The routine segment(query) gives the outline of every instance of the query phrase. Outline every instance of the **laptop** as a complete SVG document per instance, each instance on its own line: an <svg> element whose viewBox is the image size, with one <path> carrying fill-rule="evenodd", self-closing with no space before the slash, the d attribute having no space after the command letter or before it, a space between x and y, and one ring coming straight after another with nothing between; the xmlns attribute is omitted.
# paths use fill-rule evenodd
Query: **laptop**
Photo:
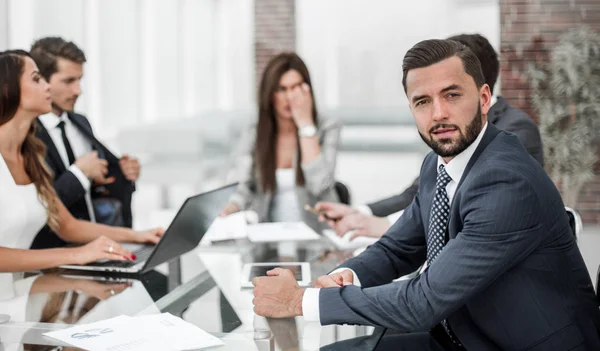
<svg viewBox="0 0 600 351"><path fill-rule="evenodd" d="M157 266L180 256L196 248L212 223L227 203L237 187L237 183L235 183L188 198L181 207L157 245L137 245L123 244L126 248L131 249L137 257L136 261L123 261L103 260L84 265L63 265L59 268L73 270L114 273L139 274L148 272Z"/></svg>

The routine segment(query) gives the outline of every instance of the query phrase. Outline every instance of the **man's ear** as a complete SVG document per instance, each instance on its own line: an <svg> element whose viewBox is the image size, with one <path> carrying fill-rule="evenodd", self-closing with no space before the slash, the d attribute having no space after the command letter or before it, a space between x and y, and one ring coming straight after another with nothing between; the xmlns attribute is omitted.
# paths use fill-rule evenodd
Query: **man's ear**
<svg viewBox="0 0 600 351"><path fill-rule="evenodd" d="M483 84L479 92L480 96L481 112L482 114L487 115L491 106L491 92L490 88L488 84Z"/></svg>

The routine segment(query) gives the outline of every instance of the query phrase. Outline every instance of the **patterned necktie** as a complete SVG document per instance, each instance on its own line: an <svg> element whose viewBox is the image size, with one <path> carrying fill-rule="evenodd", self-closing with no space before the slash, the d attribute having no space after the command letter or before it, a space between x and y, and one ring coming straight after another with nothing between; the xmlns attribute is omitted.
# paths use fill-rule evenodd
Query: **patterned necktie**
<svg viewBox="0 0 600 351"><path fill-rule="evenodd" d="M434 199L431 210L429 228L427 238L427 261L429 267L440 253L445 245L445 236L448 224L450 205L446 187L452 179L446 172L444 165L440 165L438 171L436 183L436 190ZM459 346L462 346L450 328L446 320L442 320L441 324L453 343Z"/></svg>
<svg viewBox="0 0 600 351"><path fill-rule="evenodd" d="M432 206L427 238L427 262L429 267L442 250L445 244L445 235L448 223L450 205L448 195L446 189L447 184L452 180L446 171L444 165L440 165L437 176L435 197Z"/></svg>

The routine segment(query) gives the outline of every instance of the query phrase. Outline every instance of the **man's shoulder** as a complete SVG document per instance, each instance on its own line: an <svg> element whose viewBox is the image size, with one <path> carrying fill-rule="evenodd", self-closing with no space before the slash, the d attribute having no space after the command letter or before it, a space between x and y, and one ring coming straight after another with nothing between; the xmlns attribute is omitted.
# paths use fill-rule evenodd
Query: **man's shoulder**
<svg viewBox="0 0 600 351"><path fill-rule="evenodd" d="M73 119L76 119L80 121L86 121L89 125L89 122L86 116L82 114L73 112L68 112L69 117Z"/></svg>
<svg viewBox="0 0 600 351"><path fill-rule="evenodd" d="M521 129L523 125L533 127L537 129L537 126L534 121L526 112L521 109L512 106L503 100L498 100L503 102L500 110L496 112L500 117L495 121L494 125L500 129L511 132L510 127L514 125L521 125ZM501 97L498 99L502 99Z"/></svg>
<svg viewBox="0 0 600 351"><path fill-rule="evenodd" d="M533 177L541 176L544 171L539 165L527 152L522 145L517 136L505 131L501 131L489 144L479 157L477 161L469 173L475 174L478 181L486 182L490 181L494 182L502 178L508 178L513 180L524 179L529 180Z"/></svg>
<svg viewBox="0 0 600 351"><path fill-rule="evenodd" d="M70 119L81 126L85 127L85 128L89 129L90 132L94 132L93 131L91 124L85 115L80 114L73 112L69 112L68 115Z"/></svg>

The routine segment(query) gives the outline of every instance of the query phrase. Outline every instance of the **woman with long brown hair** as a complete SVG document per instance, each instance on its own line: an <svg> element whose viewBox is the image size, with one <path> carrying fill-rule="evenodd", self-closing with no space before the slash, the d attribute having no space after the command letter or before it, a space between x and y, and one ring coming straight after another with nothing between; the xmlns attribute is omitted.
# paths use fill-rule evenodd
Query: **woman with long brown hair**
<svg viewBox="0 0 600 351"><path fill-rule="evenodd" d="M45 146L34 136L34 119L52 109L48 83L41 77L36 65L27 52L20 50L0 52L0 272L22 272L55 267L65 264L83 264L103 259L118 260L134 260L135 256L116 242L145 242L156 243L163 233L163 229L155 229L143 232L135 232L126 228L115 228L75 219L59 200L53 189L51 174L44 163ZM80 247L42 250L28 250L35 236L46 223L67 242L85 244Z"/></svg>
<svg viewBox="0 0 600 351"><path fill-rule="evenodd" d="M307 67L300 57L294 53L282 53L271 59L263 73L258 92L258 122L250 129L241 143L240 182L237 192L222 212L223 216L242 210L253 210L257 212L260 221L292 221L311 220L305 217L304 205L308 204L312 205L318 201L338 201L335 189L334 175L341 124L336 120L318 115L310 77Z"/></svg>

